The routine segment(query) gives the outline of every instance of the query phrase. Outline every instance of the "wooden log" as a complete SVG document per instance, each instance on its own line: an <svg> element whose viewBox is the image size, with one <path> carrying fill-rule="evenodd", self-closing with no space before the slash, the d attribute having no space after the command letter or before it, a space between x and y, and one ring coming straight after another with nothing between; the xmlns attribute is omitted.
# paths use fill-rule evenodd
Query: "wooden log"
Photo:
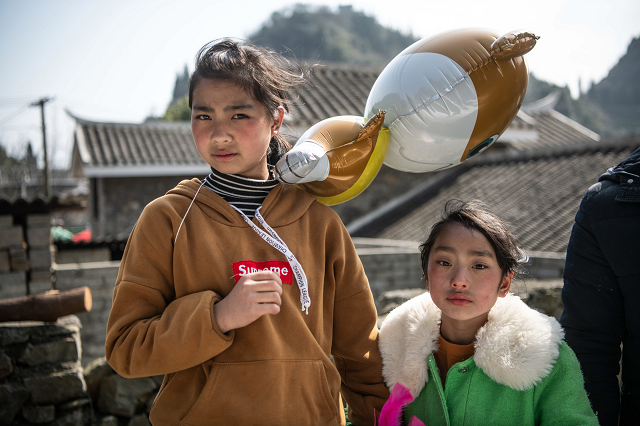
<svg viewBox="0 0 640 426"><path fill-rule="evenodd" d="M89 288L85 286L62 292L55 290L36 295L0 300L0 322L13 321L24 321L29 320L51 322L62 316L91 311L92 304L92 296Z"/></svg>

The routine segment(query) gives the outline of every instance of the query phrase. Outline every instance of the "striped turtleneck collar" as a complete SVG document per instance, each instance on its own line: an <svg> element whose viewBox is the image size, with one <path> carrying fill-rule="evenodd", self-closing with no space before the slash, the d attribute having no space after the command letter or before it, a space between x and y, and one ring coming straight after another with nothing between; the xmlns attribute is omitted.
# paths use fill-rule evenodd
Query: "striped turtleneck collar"
<svg viewBox="0 0 640 426"><path fill-rule="evenodd" d="M243 177L236 175L224 174L212 168L212 172L204 179L204 186L215 192L230 204L241 210L244 214L250 218L254 217L255 211L262 203L269 193L278 183L277 179L269 180L256 180Z"/></svg>

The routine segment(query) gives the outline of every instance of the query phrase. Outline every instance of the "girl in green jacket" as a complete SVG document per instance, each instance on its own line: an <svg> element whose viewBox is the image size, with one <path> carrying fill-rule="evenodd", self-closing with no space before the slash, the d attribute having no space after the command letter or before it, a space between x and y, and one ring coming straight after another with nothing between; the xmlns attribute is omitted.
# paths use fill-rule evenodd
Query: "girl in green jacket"
<svg viewBox="0 0 640 426"><path fill-rule="evenodd" d="M527 256L516 246L514 238L501 220L475 203L467 204L451 200L445 207L444 217L432 227L429 238L421 246L422 265L428 292L407 302L390 313L381 327L379 345L383 360L383 377L392 394L379 417L379 426L400 425L598 425L597 420L589 404L578 362L573 352L563 341L563 331L557 321L530 308L516 296L509 293L515 269Z"/></svg>

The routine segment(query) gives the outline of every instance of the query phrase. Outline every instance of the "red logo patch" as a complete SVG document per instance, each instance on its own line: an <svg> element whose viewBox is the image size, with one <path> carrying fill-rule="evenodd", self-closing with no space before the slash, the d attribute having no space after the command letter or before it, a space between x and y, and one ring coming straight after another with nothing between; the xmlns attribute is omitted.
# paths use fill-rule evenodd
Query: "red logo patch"
<svg viewBox="0 0 640 426"><path fill-rule="evenodd" d="M293 274L290 266L287 261L276 261L276 260L260 262L247 260L243 261L235 262L231 265L233 266L234 277L237 284L240 278L246 274L265 270L269 270L279 275L283 284L292 285Z"/></svg>

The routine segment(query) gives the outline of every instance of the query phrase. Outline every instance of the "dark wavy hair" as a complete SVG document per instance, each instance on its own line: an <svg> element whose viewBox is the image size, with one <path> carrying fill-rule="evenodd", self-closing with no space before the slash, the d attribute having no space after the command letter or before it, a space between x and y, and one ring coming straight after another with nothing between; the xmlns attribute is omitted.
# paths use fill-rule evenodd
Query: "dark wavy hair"
<svg viewBox="0 0 640 426"><path fill-rule="evenodd" d="M231 81L243 88L247 93L258 101L272 114L280 105L289 113L289 103L288 94L297 89L307 82L307 73L301 65L288 60L277 53L265 48L253 45L244 41L225 38L209 42L198 51L195 62L195 68L190 78L189 87L189 107L192 107L193 92L198 83L204 79L217 79ZM268 164L274 165L280 157L289 150L291 146L279 132L271 138L267 155Z"/></svg>
<svg viewBox="0 0 640 426"><path fill-rule="evenodd" d="M440 220L432 226L428 238L420 247L423 276L427 279L428 258L435 240L445 227L454 223L459 223L470 229L476 230L484 235L492 246L496 254L498 264L505 275L511 272L516 272L519 266L527 261L528 257L524 251L517 246L515 237L509 230L505 222L489 211L478 201L466 202L454 199L447 202L444 207Z"/></svg>

